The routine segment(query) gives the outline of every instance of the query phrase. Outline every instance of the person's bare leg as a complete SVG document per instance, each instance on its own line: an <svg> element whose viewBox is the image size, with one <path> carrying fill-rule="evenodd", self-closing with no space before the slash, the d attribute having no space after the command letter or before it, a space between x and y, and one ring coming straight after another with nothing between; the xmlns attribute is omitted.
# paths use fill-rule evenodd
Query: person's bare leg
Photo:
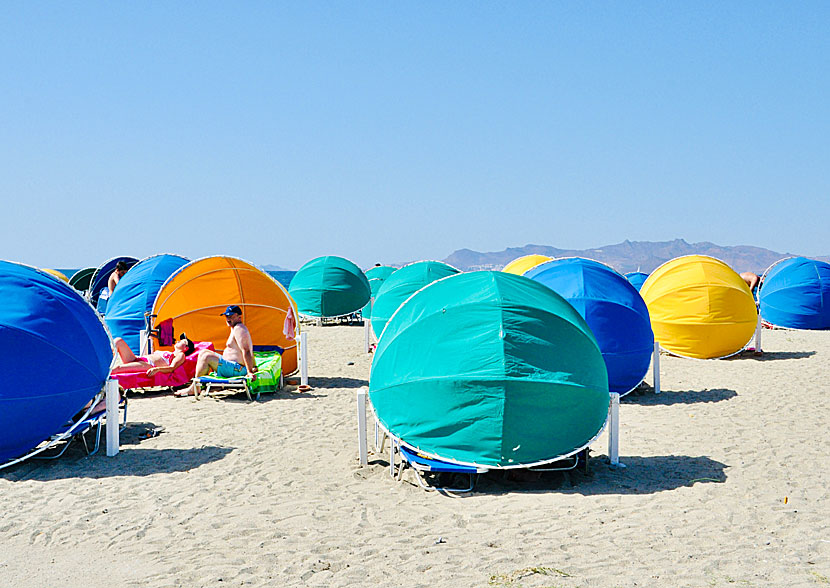
<svg viewBox="0 0 830 588"><path fill-rule="evenodd" d="M195 377L204 376L217 368L220 357L217 353L209 350L203 350L198 353L195 375ZM195 396L197 387L194 381L189 387L173 394L178 397L191 396Z"/></svg>
<svg viewBox="0 0 830 588"><path fill-rule="evenodd" d="M128 373L145 372L153 366L147 362L137 361L131 361L131 362L120 365L113 368L111 372L113 374L124 373Z"/></svg>
<svg viewBox="0 0 830 588"><path fill-rule="evenodd" d="M131 363L136 361L137 357L122 338L116 337L113 342L115 346L115 349L121 360L125 364Z"/></svg>

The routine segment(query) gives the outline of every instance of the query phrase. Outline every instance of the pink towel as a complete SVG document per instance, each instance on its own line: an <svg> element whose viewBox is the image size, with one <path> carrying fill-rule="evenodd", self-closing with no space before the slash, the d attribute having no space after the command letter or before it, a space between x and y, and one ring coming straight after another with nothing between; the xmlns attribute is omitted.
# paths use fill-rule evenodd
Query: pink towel
<svg viewBox="0 0 830 588"><path fill-rule="evenodd" d="M289 303L289 308L285 319L283 332L287 340L291 341L295 340L295 336L296 322L292 307Z"/></svg>

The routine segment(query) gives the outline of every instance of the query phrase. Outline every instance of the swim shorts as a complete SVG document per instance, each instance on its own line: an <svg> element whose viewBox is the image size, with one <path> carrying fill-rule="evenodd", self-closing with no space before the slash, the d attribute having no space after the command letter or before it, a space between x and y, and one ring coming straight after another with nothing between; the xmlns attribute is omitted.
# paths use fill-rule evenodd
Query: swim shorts
<svg viewBox="0 0 830 588"><path fill-rule="evenodd" d="M246 367L236 362L230 361L220 357L216 370L217 376L224 378L228 378L247 375L247 371Z"/></svg>

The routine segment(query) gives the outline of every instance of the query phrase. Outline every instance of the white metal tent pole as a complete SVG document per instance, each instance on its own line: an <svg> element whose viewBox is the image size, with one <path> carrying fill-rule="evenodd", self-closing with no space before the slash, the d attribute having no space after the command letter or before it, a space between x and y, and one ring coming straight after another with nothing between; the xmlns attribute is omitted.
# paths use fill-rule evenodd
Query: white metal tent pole
<svg viewBox="0 0 830 588"><path fill-rule="evenodd" d="M755 338L755 354L762 354L761 340L762 326L762 320L759 312L757 323L756 325Z"/></svg>
<svg viewBox="0 0 830 588"><path fill-rule="evenodd" d="M150 352L148 345L149 341L148 330L141 330L139 334L140 342L139 347L140 351L140 355L148 355Z"/></svg>
<svg viewBox="0 0 830 588"><path fill-rule="evenodd" d="M106 383L106 453L108 457L113 457L119 453L119 416L118 412L119 396L119 384L117 379L109 379Z"/></svg>
<svg viewBox="0 0 830 588"><path fill-rule="evenodd" d="M357 391L357 407L358 429L358 437L359 457L361 466L368 465L367 429L366 422L366 410L367 388L363 387Z"/></svg>
<svg viewBox="0 0 830 588"><path fill-rule="evenodd" d="M653 362L653 376L654 392L657 394L661 393L660 378L660 344L656 339L654 343Z"/></svg>
<svg viewBox="0 0 830 588"><path fill-rule="evenodd" d="M308 354L307 333L303 331L300 336L300 357L301 379L301 385L308 385Z"/></svg>
<svg viewBox="0 0 830 588"><path fill-rule="evenodd" d="M620 395L617 393L610 393L609 416L609 442L608 453L611 466L622 468L626 466L619 461L619 407Z"/></svg>

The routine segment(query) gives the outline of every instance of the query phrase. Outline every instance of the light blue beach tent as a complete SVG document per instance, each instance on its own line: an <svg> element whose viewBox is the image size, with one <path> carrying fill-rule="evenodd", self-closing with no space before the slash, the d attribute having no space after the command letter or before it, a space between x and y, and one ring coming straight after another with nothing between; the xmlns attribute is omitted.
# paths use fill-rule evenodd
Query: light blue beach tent
<svg viewBox="0 0 830 588"><path fill-rule="evenodd" d="M797 329L819 330L830 329L830 263L799 257L795 257L778 262L766 271L759 294L760 312L762 319L776 326Z"/></svg>
<svg viewBox="0 0 830 588"><path fill-rule="evenodd" d="M577 257L558 259L541 264L527 271L525 276L546 285L567 300L586 321L597 340L607 367L610 391L625 395L640 384L649 368L654 346L654 337L646 304L632 284L623 276L608 266L592 260Z"/></svg>
<svg viewBox="0 0 830 588"><path fill-rule="evenodd" d="M0 463L22 456L55 433L102 390L109 373L112 357L110 338L96 312L71 286L33 268L15 263L0 261L0 353L8 366L15 366L5 372L0 390Z"/></svg>
<svg viewBox="0 0 830 588"><path fill-rule="evenodd" d="M625 278L633 285L638 292L639 292L642 286L646 280L648 278L649 274L639 271L631 272L624 274Z"/></svg>
<svg viewBox="0 0 830 588"><path fill-rule="evenodd" d="M157 294L167 279L180 268L190 262L186 258L168 253L147 258L132 267L120 280L115 291L109 299L106 310L105 321L113 337L121 337L136 354L140 353L140 332L146 325L145 313L152 311Z"/></svg>

